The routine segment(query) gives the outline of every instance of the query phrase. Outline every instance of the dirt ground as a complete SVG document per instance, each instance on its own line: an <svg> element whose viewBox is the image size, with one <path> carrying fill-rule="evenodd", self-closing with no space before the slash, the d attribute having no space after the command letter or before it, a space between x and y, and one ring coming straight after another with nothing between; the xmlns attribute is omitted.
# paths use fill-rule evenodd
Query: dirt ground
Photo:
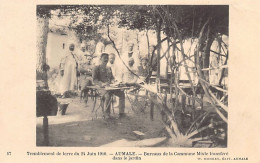
<svg viewBox="0 0 260 163"><path fill-rule="evenodd" d="M131 141L139 140L139 137L134 134L133 131L139 131L145 134L143 138L145 139L154 138L165 137L164 126L161 121L161 117L159 111L155 109L154 112L154 120L150 120L150 113L149 108L145 109L145 113L140 113L138 114L134 113L126 97L126 107L125 112L127 116L123 118L118 118L118 108L115 108L115 113L113 114L111 119L103 119L102 116L101 107L97 113L98 117L92 120L92 116L93 101L90 99L87 104L80 102L79 96L74 98L69 98L62 100L70 103L68 107L65 115L53 116L48 116L49 128L49 146L53 146L76 147L80 146L91 147L96 147L108 144L118 140L125 139ZM43 117L37 118L36 133L36 142L37 146L43 146Z"/></svg>

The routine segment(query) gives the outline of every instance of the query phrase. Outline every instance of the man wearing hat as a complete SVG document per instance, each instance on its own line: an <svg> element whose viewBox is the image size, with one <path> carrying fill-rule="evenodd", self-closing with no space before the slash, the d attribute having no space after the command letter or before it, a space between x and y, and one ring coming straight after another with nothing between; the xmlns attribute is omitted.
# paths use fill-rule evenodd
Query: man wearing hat
<svg viewBox="0 0 260 163"><path fill-rule="evenodd" d="M102 53L101 56L100 60L100 64L94 67L92 75L94 84L100 87L105 87L110 85L114 80L114 79L111 68L109 67L107 67L107 65L109 58L109 54L105 53ZM107 117L110 117L110 102L112 95L118 96L119 98L119 115L120 117L124 117L125 115L124 111L125 109L125 96L124 91L118 90L107 90L103 89L105 90L99 90L99 93L101 93L105 99L103 108L104 107L106 108L105 112Z"/></svg>

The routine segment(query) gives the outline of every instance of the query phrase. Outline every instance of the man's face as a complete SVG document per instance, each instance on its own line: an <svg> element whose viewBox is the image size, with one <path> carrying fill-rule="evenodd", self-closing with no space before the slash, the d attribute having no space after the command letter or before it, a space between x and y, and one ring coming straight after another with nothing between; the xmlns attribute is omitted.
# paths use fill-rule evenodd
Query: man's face
<svg viewBox="0 0 260 163"><path fill-rule="evenodd" d="M107 55L103 55L101 59L101 61L103 64L107 64L108 62L108 56Z"/></svg>
<svg viewBox="0 0 260 163"><path fill-rule="evenodd" d="M81 49L82 52L85 52L86 51L86 47L84 46L82 46Z"/></svg>
<svg viewBox="0 0 260 163"><path fill-rule="evenodd" d="M130 68L131 67L134 65L134 60L129 60L128 64Z"/></svg>
<svg viewBox="0 0 260 163"><path fill-rule="evenodd" d="M128 57L132 57L133 53L133 52L129 53L128 52Z"/></svg>
<svg viewBox="0 0 260 163"><path fill-rule="evenodd" d="M87 64L90 64L92 60L92 57L88 56L87 59Z"/></svg>
<svg viewBox="0 0 260 163"><path fill-rule="evenodd" d="M142 65L143 66L147 66L148 62L148 61L144 59L141 61Z"/></svg>
<svg viewBox="0 0 260 163"><path fill-rule="evenodd" d="M110 55L109 58L110 63L113 64L115 60L115 56L114 55Z"/></svg>
<svg viewBox="0 0 260 163"><path fill-rule="evenodd" d="M128 50L129 52L133 51L133 46L135 45L131 44L129 45L128 46Z"/></svg>
<svg viewBox="0 0 260 163"><path fill-rule="evenodd" d="M90 43L86 46L86 50L88 50L88 51L92 56L95 52L95 45L94 45Z"/></svg>
<svg viewBox="0 0 260 163"><path fill-rule="evenodd" d="M71 44L69 47L70 52L71 51L74 51L74 46L75 48L74 44Z"/></svg>

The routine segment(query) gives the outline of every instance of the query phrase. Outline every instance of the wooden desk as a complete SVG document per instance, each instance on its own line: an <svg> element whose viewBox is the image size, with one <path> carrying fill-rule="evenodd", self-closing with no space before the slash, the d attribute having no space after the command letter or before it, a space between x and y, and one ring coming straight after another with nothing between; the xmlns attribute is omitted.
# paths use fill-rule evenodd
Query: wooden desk
<svg viewBox="0 0 260 163"><path fill-rule="evenodd" d="M111 91L116 90L122 90L129 89L129 87L116 87L108 86L104 87L96 86L88 86L86 87L90 89L101 90Z"/></svg>
<svg viewBox="0 0 260 163"><path fill-rule="evenodd" d="M113 98L110 99L109 104L108 106L104 106L107 108L105 108L102 106L104 101L103 101L102 97L103 99L103 94L100 92L105 91L124 91L125 89L129 89L129 87L116 87L108 86L104 87L96 86L88 86L86 87L95 91L94 98L94 103L92 111L92 120L94 119L93 115L95 112L95 116L97 119L97 111L101 106L103 115L104 118L104 111L109 107L111 103ZM99 97L100 101L100 105L96 108L96 101ZM113 106L112 104L113 112L114 110Z"/></svg>

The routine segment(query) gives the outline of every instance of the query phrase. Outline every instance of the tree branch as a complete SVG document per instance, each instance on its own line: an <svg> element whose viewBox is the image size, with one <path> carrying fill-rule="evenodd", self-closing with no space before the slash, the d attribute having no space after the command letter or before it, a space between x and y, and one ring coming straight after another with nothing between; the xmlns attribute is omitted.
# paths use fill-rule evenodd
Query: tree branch
<svg viewBox="0 0 260 163"><path fill-rule="evenodd" d="M197 47L197 51L195 52L195 56L197 60L197 64L196 64L199 76L203 79L204 79L203 76L201 68L199 64L199 50L202 43L202 38L204 31L205 27L208 23L208 20L203 26L200 32L199 37L198 45ZM209 88L204 85L206 84L200 81L202 80L199 80L202 87L207 97L209 98L210 102L214 108L215 110L222 119L227 123L227 119L225 117L219 110L213 101L211 97L209 92Z"/></svg>
<svg viewBox="0 0 260 163"><path fill-rule="evenodd" d="M226 57L226 55L224 55L212 50L209 51L212 52L216 54L221 56Z"/></svg>

